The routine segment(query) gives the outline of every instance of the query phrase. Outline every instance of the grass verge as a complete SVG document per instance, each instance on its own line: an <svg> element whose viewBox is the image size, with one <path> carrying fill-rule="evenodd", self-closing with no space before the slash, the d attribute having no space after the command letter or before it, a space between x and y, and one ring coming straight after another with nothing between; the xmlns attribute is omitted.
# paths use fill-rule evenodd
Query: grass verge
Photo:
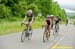
<svg viewBox="0 0 75 49"><path fill-rule="evenodd" d="M0 23L0 36L9 34L13 33L20 32L24 29L24 26L21 26L21 21L7 22L9 21ZM34 28L32 29L40 28L43 24L43 19L36 18L35 22L34 22L32 27Z"/></svg>

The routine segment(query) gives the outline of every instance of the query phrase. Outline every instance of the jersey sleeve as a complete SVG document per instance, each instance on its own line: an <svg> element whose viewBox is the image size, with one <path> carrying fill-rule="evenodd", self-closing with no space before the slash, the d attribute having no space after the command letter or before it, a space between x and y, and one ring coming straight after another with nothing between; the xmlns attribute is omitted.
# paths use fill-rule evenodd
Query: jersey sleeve
<svg viewBox="0 0 75 49"><path fill-rule="evenodd" d="M32 21L36 20L35 19L34 15L33 14Z"/></svg>

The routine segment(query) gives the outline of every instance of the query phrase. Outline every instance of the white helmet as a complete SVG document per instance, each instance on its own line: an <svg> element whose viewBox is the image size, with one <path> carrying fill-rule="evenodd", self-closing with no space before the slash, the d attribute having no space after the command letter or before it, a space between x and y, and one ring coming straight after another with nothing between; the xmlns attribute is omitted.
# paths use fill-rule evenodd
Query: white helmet
<svg viewBox="0 0 75 49"><path fill-rule="evenodd" d="M51 19L49 17L51 16L47 15L46 17L46 21L47 20Z"/></svg>
<svg viewBox="0 0 75 49"><path fill-rule="evenodd" d="M51 15L49 16L53 16L55 15Z"/></svg>
<svg viewBox="0 0 75 49"><path fill-rule="evenodd" d="M28 13L33 13L31 9L26 12Z"/></svg>

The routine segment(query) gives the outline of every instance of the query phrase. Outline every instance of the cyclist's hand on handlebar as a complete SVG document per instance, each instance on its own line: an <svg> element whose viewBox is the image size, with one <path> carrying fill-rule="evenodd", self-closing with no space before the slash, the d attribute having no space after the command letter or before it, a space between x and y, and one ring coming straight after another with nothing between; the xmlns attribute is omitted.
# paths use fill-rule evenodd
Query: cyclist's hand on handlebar
<svg viewBox="0 0 75 49"><path fill-rule="evenodd" d="M21 26L24 24L22 21Z"/></svg>
<svg viewBox="0 0 75 49"><path fill-rule="evenodd" d="M43 28L43 27L46 25L42 25L42 30Z"/></svg>

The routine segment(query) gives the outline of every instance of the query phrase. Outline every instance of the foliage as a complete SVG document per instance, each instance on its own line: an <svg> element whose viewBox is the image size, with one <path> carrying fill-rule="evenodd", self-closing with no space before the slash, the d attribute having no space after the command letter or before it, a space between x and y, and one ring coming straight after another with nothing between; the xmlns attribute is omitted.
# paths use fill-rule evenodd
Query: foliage
<svg viewBox="0 0 75 49"><path fill-rule="evenodd" d="M0 36L9 34L13 33L17 33L22 32L25 27L24 24L22 27L21 25L21 21L23 20L12 21L14 22L9 22L4 19L3 21L5 22L1 22L0 25ZM37 16L35 21L37 22L34 22L32 28L35 29L42 27L44 19L41 19L38 17ZM43 18L42 16L41 18ZM39 21L38 22L38 20L39 20Z"/></svg>
<svg viewBox="0 0 75 49"><path fill-rule="evenodd" d="M64 10L60 8L60 7L57 2L53 2L52 0L0 0L0 19L8 19L10 22L10 18L12 20L13 17L17 18L21 18L25 16L24 15L29 8L32 8L33 11L35 16L37 16L39 12L42 13L43 16L46 16L47 14L51 15L50 14L56 15L54 16L59 15L62 19L62 21L64 21L66 17L66 14Z"/></svg>

